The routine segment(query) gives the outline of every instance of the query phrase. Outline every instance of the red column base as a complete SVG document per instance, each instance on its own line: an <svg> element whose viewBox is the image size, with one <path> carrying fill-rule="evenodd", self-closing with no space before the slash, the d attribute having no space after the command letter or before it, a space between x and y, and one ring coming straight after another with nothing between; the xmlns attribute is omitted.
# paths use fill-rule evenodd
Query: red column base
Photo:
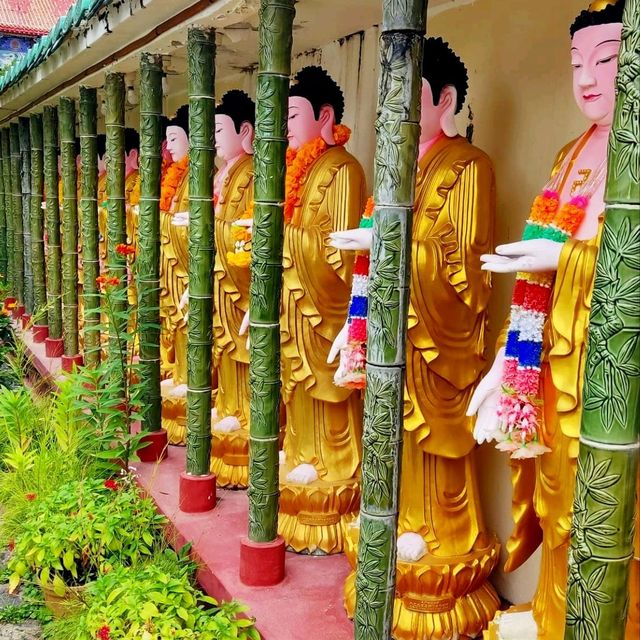
<svg viewBox="0 0 640 640"><path fill-rule="evenodd" d="M21 316L21 325L23 330L26 330L31 320L31 315L26 313Z"/></svg>
<svg viewBox="0 0 640 640"><path fill-rule="evenodd" d="M188 513L199 513L208 511L214 508L216 504L216 475L210 474L203 476L196 476L188 475L185 471L180 474L179 495L179 507L181 511Z"/></svg>
<svg viewBox="0 0 640 640"><path fill-rule="evenodd" d="M156 462L164 460L167 455L167 451L168 439L166 430L151 432L146 433L139 441L145 446L137 451L137 455L142 462Z"/></svg>
<svg viewBox="0 0 640 640"><path fill-rule="evenodd" d="M15 304L18 300L14 297L7 297L4 301L4 309L9 312L9 306Z"/></svg>
<svg viewBox="0 0 640 640"><path fill-rule="evenodd" d="M83 365L83 357L80 353L72 356L62 355L62 370L69 373L73 372L74 367L79 367Z"/></svg>
<svg viewBox="0 0 640 640"><path fill-rule="evenodd" d="M247 586L263 587L276 585L285 578L285 542L282 536L278 536L275 541L264 543L254 542L245 537L241 539L240 558L240 581Z"/></svg>
<svg viewBox="0 0 640 640"><path fill-rule="evenodd" d="M43 343L48 337L48 325L33 325L32 331L33 339L34 343Z"/></svg>
<svg viewBox="0 0 640 640"><path fill-rule="evenodd" d="M64 350L63 338L53 338L47 337L45 340L45 351L46 357L51 358L59 358L63 356Z"/></svg>
<svg viewBox="0 0 640 640"><path fill-rule="evenodd" d="M25 309L24 305L18 305L13 309L12 318L15 320L19 320L23 315L25 311Z"/></svg>

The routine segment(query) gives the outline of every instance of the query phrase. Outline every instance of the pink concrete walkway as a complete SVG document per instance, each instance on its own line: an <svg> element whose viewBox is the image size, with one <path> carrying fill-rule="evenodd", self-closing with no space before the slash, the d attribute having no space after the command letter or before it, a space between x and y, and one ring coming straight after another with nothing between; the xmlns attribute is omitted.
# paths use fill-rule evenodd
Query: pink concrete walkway
<svg viewBox="0 0 640 640"><path fill-rule="evenodd" d="M287 553L285 580L278 586L266 588L254 588L243 585L239 579L240 538L246 534L247 518L247 497L244 491L218 490L218 503L215 509L206 514L185 514L178 509L178 477L184 467L185 449L178 447L169 447L169 456L162 464L135 463L140 482L157 503L159 510L171 520L170 537L177 535L176 544L192 541L195 556L201 567L198 573L198 579L203 588L214 598L228 600L234 598L250 606L249 615L255 617L258 628L265 640L351 640L353 636L353 625L347 618L342 603L343 583L350 569L345 556L315 557Z"/></svg>

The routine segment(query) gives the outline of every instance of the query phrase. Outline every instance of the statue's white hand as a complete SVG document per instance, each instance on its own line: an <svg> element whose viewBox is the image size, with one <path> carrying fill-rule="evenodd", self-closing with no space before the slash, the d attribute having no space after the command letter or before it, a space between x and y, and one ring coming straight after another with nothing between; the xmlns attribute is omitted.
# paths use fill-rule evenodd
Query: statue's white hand
<svg viewBox="0 0 640 640"><path fill-rule="evenodd" d="M499 427L499 421L497 411L502 379L502 373L504 361L504 347L498 351L491 369L478 385L470 401L467 411L467 416L477 415L474 430L474 437L478 443L493 440Z"/></svg>
<svg viewBox="0 0 640 640"><path fill-rule="evenodd" d="M344 324L344 325L336 337L330 349L327 360L327 364L332 364L335 360L337 356L343 348L347 345L348 331L348 322Z"/></svg>
<svg viewBox="0 0 640 640"><path fill-rule="evenodd" d="M244 316L239 329L239 335L241 336L247 334L246 347L248 350L250 347L250 337L248 331L250 323L250 315L248 310Z"/></svg>
<svg viewBox="0 0 640 640"><path fill-rule="evenodd" d="M179 304L179 308L180 312L188 303L189 297L189 288L187 287L181 297Z"/></svg>
<svg viewBox="0 0 640 640"><path fill-rule="evenodd" d="M357 250L370 251L372 245L373 235L372 229L358 228L330 233L330 238L329 245L337 249L344 250Z"/></svg>
<svg viewBox="0 0 640 640"><path fill-rule="evenodd" d="M189 211L185 212L176 212L172 219L172 224L175 226L189 226Z"/></svg>
<svg viewBox="0 0 640 640"><path fill-rule="evenodd" d="M232 223L237 226L245 227L248 233L252 233L253 222L253 218L249 218L245 219L244 218L236 220Z"/></svg>
<svg viewBox="0 0 640 640"><path fill-rule="evenodd" d="M533 239L503 245L496 247L496 254L485 254L480 257L483 263L482 270L490 271L495 273L538 272L557 271L563 243L545 239Z"/></svg>

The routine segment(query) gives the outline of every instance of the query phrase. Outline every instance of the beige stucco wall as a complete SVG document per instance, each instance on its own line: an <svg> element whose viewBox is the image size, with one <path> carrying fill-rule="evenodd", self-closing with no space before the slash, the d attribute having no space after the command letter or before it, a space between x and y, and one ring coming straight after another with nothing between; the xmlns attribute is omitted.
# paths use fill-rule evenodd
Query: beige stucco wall
<svg viewBox="0 0 640 640"><path fill-rule="evenodd" d="M494 161L497 179L496 244L519 239L532 199L544 184L556 152L586 126L572 98L568 29L575 15L589 3L585 0L458 0L449 5L438 6L428 21L428 35L441 36L449 42L468 67L470 78L468 99L458 121L461 134L473 123L473 142L487 152ZM362 162L371 182L374 147L374 122L377 97L378 29L373 27L294 58L294 71L307 64L322 64L344 89L346 105L344 122L353 129L353 138L348 147ZM488 444L478 451L481 491L487 523L506 542L511 530L510 495L510 477L507 458ZM513 575L506 575L498 570L493 580L502 596L513 602L529 602L537 581L539 558L537 554ZM495 279L490 312L490 350L504 321L508 309L513 279L505 276ZM247 74L243 87L253 94L255 78ZM221 91L229 88L221 81Z"/></svg>
<svg viewBox="0 0 640 640"><path fill-rule="evenodd" d="M584 0L478 0L445 10L440 6L428 22L428 35L441 36L449 42L468 67L470 78L468 100L459 118L459 129L463 134L472 120L474 143L488 153L495 163L497 181L496 244L519 239L532 199L544 184L556 152L567 142L580 133L585 124L572 98L568 28L574 17L586 4ZM345 121L353 130L353 139L349 147L365 166L370 181L374 146L373 126L377 96L378 28L371 28L294 59L294 71L306 64L322 64L344 89L346 104ZM510 498L510 478L507 458L488 444L479 450L481 492L488 525L506 542L511 529ZM536 584L539 559L537 554L512 576L497 572L494 581L501 595L513 602L529 602ZM491 348L506 316L513 279L504 276L495 279L490 314L490 339ZM254 78L247 78L247 90L252 88Z"/></svg>

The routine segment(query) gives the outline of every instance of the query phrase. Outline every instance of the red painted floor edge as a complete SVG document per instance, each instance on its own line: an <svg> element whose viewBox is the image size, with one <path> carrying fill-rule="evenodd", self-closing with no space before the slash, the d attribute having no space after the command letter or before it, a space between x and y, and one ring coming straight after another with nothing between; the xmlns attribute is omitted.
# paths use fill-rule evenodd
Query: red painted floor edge
<svg viewBox="0 0 640 640"><path fill-rule="evenodd" d="M352 640L353 626L346 616L343 606L343 583L349 572L348 562L343 555L328 557L313 557L287 553L285 579L280 585L266 588L254 588L243 585L239 579L240 538L246 533L247 513L246 492L218 490L218 504L213 511L203 514L185 514L178 509L178 475L184 468L184 448L170 446L168 457L162 464L134 463L140 484L155 501L159 510L169 519L168 538L179 545L185 541L192 543L194 557L200 566L198 579L203 589L213 597L220 600L238 599L249 607L248 615L256 618L256 625L265 640Z"/></svg>
<svg viewBox="0 0 640 640"><path fill-rule="evenodd" d="M218 489L218 504L213 511L203 514L185 514L178 509L178 488L179 474L184 468L185 449L180 447L169 447L167 459L160 464L139 462L134 464L140 485L154 499L159 511L168 518L167 536L170 543L179 547L186 542L192 542L193 557L200 567L196 576L203 589L218 601L236 599L250 607L247 615L255 617L257 626L264 640L352 640L353 626L343 609L343 586L350 569L345 556L313 557L287 553L285 581L275 587L255 588L244 586L239 579L240 538L246 534L247 520L247 499L245 491L229 491ZM60 358L46 358L44 344L35 344L30 332L16 327L16 332L25 345L39 374L54 388L58 379L63 375Z"/></svg>

